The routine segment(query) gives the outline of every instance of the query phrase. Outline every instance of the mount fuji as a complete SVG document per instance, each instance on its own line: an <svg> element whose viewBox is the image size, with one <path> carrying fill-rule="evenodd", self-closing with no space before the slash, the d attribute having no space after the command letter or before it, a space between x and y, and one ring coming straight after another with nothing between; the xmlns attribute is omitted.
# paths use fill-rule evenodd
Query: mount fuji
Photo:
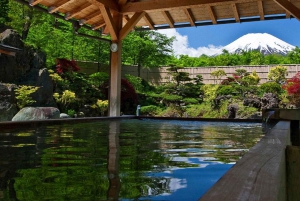
<svg viewBox="0 0 300 201"><path fill-rule="evenodd" d="M295 46L289 44L269 34L265 33L249 33L239 38L221 49L226 49L229 53L240 53L243 51L257 50L261 52L261 53L265 55L272 54L277 54L286 55L287 53L295 48Z"/></svg>

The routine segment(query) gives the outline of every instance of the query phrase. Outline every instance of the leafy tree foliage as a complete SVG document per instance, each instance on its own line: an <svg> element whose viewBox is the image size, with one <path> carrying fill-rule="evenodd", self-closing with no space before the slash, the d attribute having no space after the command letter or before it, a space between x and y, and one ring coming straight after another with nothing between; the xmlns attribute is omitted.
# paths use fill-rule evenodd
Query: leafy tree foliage
<svg viewBox="0 0 300 201"><path fill-rule="evenodd" d="M277 66L275 67L270 69L269 73L268 74L268 79L277 83L281 83L285 82L286 78L287 74L288 76L287 68L282 66Z"/></svg>
<svg viewBox="0 0 300 201"><path fill-rule="evenodd" d="M137 65L139 70L137 70L140 76L140 67L157 67L161 65L165 65L169 59L172 54L172 44L175 38L169 38L165 35L154 31L132 31L123 41L123 49L122 53L123 63L133 65Z"/></svg>
<svg viewBox="0 0 300 201"><path fill-rule="evenodd" d="M8 0L0 0L0 24L6 22L8 20L9 20L8 14L9 8L8 4Z"/></svg>

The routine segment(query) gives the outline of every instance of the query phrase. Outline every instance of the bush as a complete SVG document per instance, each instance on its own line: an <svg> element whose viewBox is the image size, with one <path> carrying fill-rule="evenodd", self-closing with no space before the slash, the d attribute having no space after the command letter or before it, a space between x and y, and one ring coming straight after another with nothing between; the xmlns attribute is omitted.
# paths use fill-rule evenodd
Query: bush
<svg viewBox="0 0 300 201"><path fill-rule="evenodd" d="M148 106L142 106L141 108L141 112L140 110L141 115L147 115L154 116L160 113L161 111L162 110L158 107L154 105L150 105Z"/></svg>
<svg viewBox="0 0 300 201"><path fill-rule="evenodd" d="M217 90L216 92L217 96L226 95L232 95L236 93L236 90L230 85L220 85Z"/></svg>
<svg viewBox="0 0 300 201"><path fill-rule="evenodd" d="M184 98L183 101L186 105L194 104L198 104L199 102L200 101L195 98Z"/></svg>
<svg viewBox="0 0 300 201"><path fill-rule="evenodd" d="M29 86L24 85L16 89L15 90L17 102L17 106L21 109L26 106L36 102L31 96L31 94L37 91L39 87Z"/></svg>
<svg viewBox="0 0 300 201"><path fill-rule="evenodd" d="M275 82L268 82L261 84L259 89L260 95L261 96L265 93L271 93L275 94L279 96L283 91L281 85Z"/></svg>
<svg viewBox="0 0 300 201"><path fill-rule="evenodd" d="M90 75L89 76L88 82L93 85L97 87L99 87L103 84L109 80L109 75L107 73L103 72L96 72L98 73L94 73Z"/></svg>

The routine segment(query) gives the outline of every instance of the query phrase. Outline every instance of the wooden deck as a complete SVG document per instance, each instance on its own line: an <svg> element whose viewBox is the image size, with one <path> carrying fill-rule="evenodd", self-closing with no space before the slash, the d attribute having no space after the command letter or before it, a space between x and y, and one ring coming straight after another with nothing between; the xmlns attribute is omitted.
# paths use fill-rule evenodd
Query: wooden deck
<svg viewBox="0 0 300 201"><path fill-rule="evenodd" d="M201 201L261 201L299 201L300 199L299 189L300 183L300 147L292 146L290 145L291 125L290 121L279 121L259 142L245 154L243 158L234 165L209 191L198 200Z"/></svg>

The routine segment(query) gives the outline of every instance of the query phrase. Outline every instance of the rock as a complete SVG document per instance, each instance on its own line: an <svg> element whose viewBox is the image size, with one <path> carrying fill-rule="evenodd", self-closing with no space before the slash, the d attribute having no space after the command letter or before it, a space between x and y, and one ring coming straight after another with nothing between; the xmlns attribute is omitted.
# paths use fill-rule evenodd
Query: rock
<svg viewBox="0 0 300 201"><path fill-rule="evenodd" d="M65 113L61 113L60 116L60 118L70 118L70 116L69 115Z"/></svg>
<svg viewBox="0 0 300 201"><path fill-rule="evenodd" d="M51 107L26 107L22 109L13 117L12 121L19 121L34 120L38 120L55 119L59 119L60 117L60 112L57 108Z"/></svg>
<svg viewBox="0 0 300 201"><path fill-rule="evenodd" d="M22 37L15 30L11 29L6 29L5 31L0 34L0 39L2 44L8 45L13 47L23 49L24 45L24 43L22 41Z"/></svg>
<svg viewBox="0 0 300 201"><path fill-rule="evenodd" d="M257 97L247 97L249 98L245 98L243 102L243 105L246 106L258 108L262 107L261 106L261 99Z"/></svg>
<svg viewBox="0 0 300 201"><path fill-rule="evenodd" d="M11 29L4 30L4 32L0 34L0 43L11 46L17 48L22 49L22 51L17 53L15 57L3 54L0 54L0 82L10 83L14 83L27 73L31 68L41 69L46 67L46 54L41 51L40 49L36 49L31 47L24 46L23 42L20 35L15 31Z"/></svg>
<svg viewBox="0 0 300 201"><path fill-rule="evenodd" d="M36 69L34 68L30 70L30 72L17 84L24 85L36 86L40 88L35 92L32 94L32 98L37 101L30 106L49 107L55 107L57 106L54 99L53 98L53 83L51 77L50 77L47 69Z"/></svg>
<svg viewBox="0 0 300 201"><path fill-rule="evenodd" d="M0 83L0 121L11 121L11 120L18 111L14 94L14 90L16 87L16 85L12 84L8 84Z"/></svg>
<svg viewBox="0 0 300 201"><path fill-rule="evenodd" d="M278 108L279 106L279 99L277 95L272 93L265 93L261 99L261 109Z"/></svg>
<svg viewBox="0 0 300 201"><path fill-rule="evenodd" d="M236 115L239 108L237 104L231 104L229 105L228 105L227 109L229 114L228 118L231 119L237 118L236 117Z"/></svg>

